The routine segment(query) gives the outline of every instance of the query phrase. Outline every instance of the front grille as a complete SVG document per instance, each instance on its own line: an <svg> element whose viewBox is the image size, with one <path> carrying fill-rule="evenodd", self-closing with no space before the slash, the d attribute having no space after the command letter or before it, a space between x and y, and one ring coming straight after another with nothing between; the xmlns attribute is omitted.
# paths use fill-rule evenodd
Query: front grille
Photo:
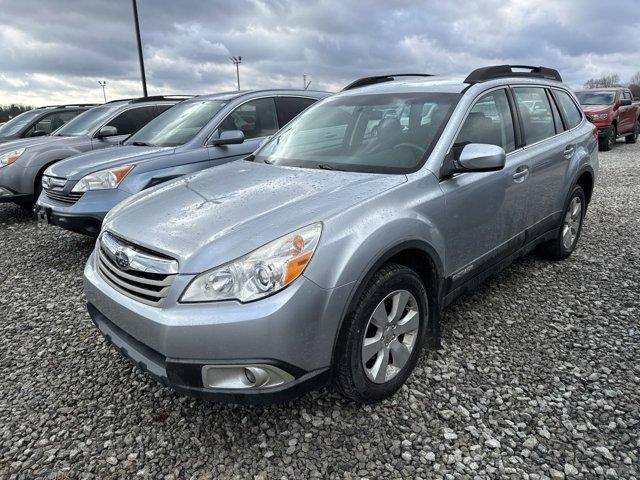
<svg viewBox="0 0 640 480"><path fill-rule="evenodd" d="M154 272L153 262L156 261L158 265L158 270L167 270L173 272L177 272L177 262L160 256L154 256L141 249L116 238L106 232L101 238L98 250L97 262L100 275L110 286L122 294L148 305L155 306L161 306L168 293L177 273L160 273ZM124 251L132 266L122 268L118 263L116 254ZM136 268L141 264L136 259L136 255L143 259L146 266L144 270Z"/></svg>
<svg viewBox="0 0 640 480"><path fill-rule="evenodd" d="M48 189L44 189L46 196L50 199L61 202L70 204L74 204L83 196L83 192L71 192L68 194L64 194L59 191L52 190Z"/></svg>
<svg viewBox="0 0 640 480"><path fill-rule="evenodd" d="M82 196L84 192L75 192L63 193L67 182L67 178L56 177L44 175L42 179L42 186L45 193L48 198L57 201L69 204L75 204Z"/></svg>

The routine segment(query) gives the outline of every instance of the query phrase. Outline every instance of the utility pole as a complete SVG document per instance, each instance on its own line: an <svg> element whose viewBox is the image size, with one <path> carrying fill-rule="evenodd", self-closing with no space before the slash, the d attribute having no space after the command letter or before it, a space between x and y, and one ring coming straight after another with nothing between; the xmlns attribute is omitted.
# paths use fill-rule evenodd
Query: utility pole
<svg viewBox="0 0 640 480"><path fill-rule="evenodd" d="M242 62L242 57L240 56L237 57L233 56L228 58L231 60L233 64L234 63L236 67L237 79L237 88L239 92L240 90L240 81L239 70L239 66Z"/></svg>
<svg viewBox="0 0 640 480"><path fill-rule="evenodd" d="M102 88L103 89L104 103L108 102L107 101L106 96L106 88L107 82L105 81L98 81L98 83Z"/></svg>
<svg viewBox="0 0 640 480"><path fill-rule="evenodd" d="M140 31L138 15L137 4L137 0L132 0L133 10L135 29L137 44L138 53L141 75L142 86L143 90L143 96L146 97L148 96L147 91L146 78L144 64Z"/></svg>
<svg viewBox="0 0 640 480"><path fill-rule="evenodd" d="M303 74L303 89L306 90L308 89L311 83L311 81L310 79L307 83L307 79L308 75L307 74Z"/></svg>

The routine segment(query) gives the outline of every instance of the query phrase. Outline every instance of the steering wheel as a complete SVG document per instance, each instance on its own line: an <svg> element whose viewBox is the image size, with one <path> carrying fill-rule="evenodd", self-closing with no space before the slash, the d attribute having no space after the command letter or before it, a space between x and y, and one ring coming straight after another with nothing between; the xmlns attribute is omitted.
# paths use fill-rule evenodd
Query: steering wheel
<svg viewBox="0 0 640 480"><path fill-rule="evenodd" d="M401 143L394 146L393 149L403 148L409 148L415 150L418 155L423 155L425 151L426 150L422 147L421 147L416 144L407 142L403 142L405 143Z"/></svg>

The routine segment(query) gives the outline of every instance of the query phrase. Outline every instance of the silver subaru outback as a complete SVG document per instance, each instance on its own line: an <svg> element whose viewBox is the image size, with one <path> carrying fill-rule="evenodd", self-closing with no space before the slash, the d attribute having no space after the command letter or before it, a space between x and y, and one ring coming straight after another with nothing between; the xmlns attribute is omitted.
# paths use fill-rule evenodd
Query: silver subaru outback
<svg viewBox="0 0 640 480"><path fill-rule="evenodd" d="M575 250L598 170L596 129L585 117L557 71L542 67L515 67L504 65L477 69L464 80L418 75L392 75L363 78L305 111L249 157L153 188L126 200L109 213L84 273L89 312L100 331L120 352L159 381L183 393L237 403L281 401L331 382L345 396L360 402L377 402L392 395L409 377L424 346L439 347L439 314L455 298L534 248L549 259L563 260Z"/></svg>

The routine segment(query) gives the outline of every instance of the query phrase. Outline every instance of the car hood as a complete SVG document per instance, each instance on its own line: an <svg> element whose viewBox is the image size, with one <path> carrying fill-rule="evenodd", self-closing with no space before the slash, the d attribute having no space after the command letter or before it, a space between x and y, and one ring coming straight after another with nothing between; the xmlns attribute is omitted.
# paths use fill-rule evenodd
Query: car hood
<svg viewBox="0 0 640 480"><path fill-rule="evenodd" d="M0 144L15 140L15 137L4 136L0 136Z"/></svg>
<svg viewBox="0 0 640 480"><path fill-rule="evenodd" d="M592 114L607 113L611 111L612 110L612 106L602 105L582 105L582 107L583 111L587 114Z"/></svg>
<svg viewBox="0 0 640 480"><path fill-rule="evenodd" d="M133 164L154 157L172 154L176 148L169 148L134 146L120 146L118 147L97 150L78 155L57 163L50 167L48 173L53 176L75 180L79 180L90 173L127 164Z"/></svg>
<svg viewBox="0 0 640 480"><path fill-rule="evenodd" d="M304 226L327 219L349 207L405 182L406 176L319 170L276 166L240 160L204 171L135 195L114 208L105 220L104 229L134 243L177 259L182 274L199 273L248 253L273 240Z"/></svg>
<svg viewBox="0 0 640 480"><path fill-rule="evenodd" d="M76 145L80 137L45 136L40 137L13 140L0 145L0 154L20 148L29 148L30 150L43 147L48 148L53 145L57 146Z"/></svg>

